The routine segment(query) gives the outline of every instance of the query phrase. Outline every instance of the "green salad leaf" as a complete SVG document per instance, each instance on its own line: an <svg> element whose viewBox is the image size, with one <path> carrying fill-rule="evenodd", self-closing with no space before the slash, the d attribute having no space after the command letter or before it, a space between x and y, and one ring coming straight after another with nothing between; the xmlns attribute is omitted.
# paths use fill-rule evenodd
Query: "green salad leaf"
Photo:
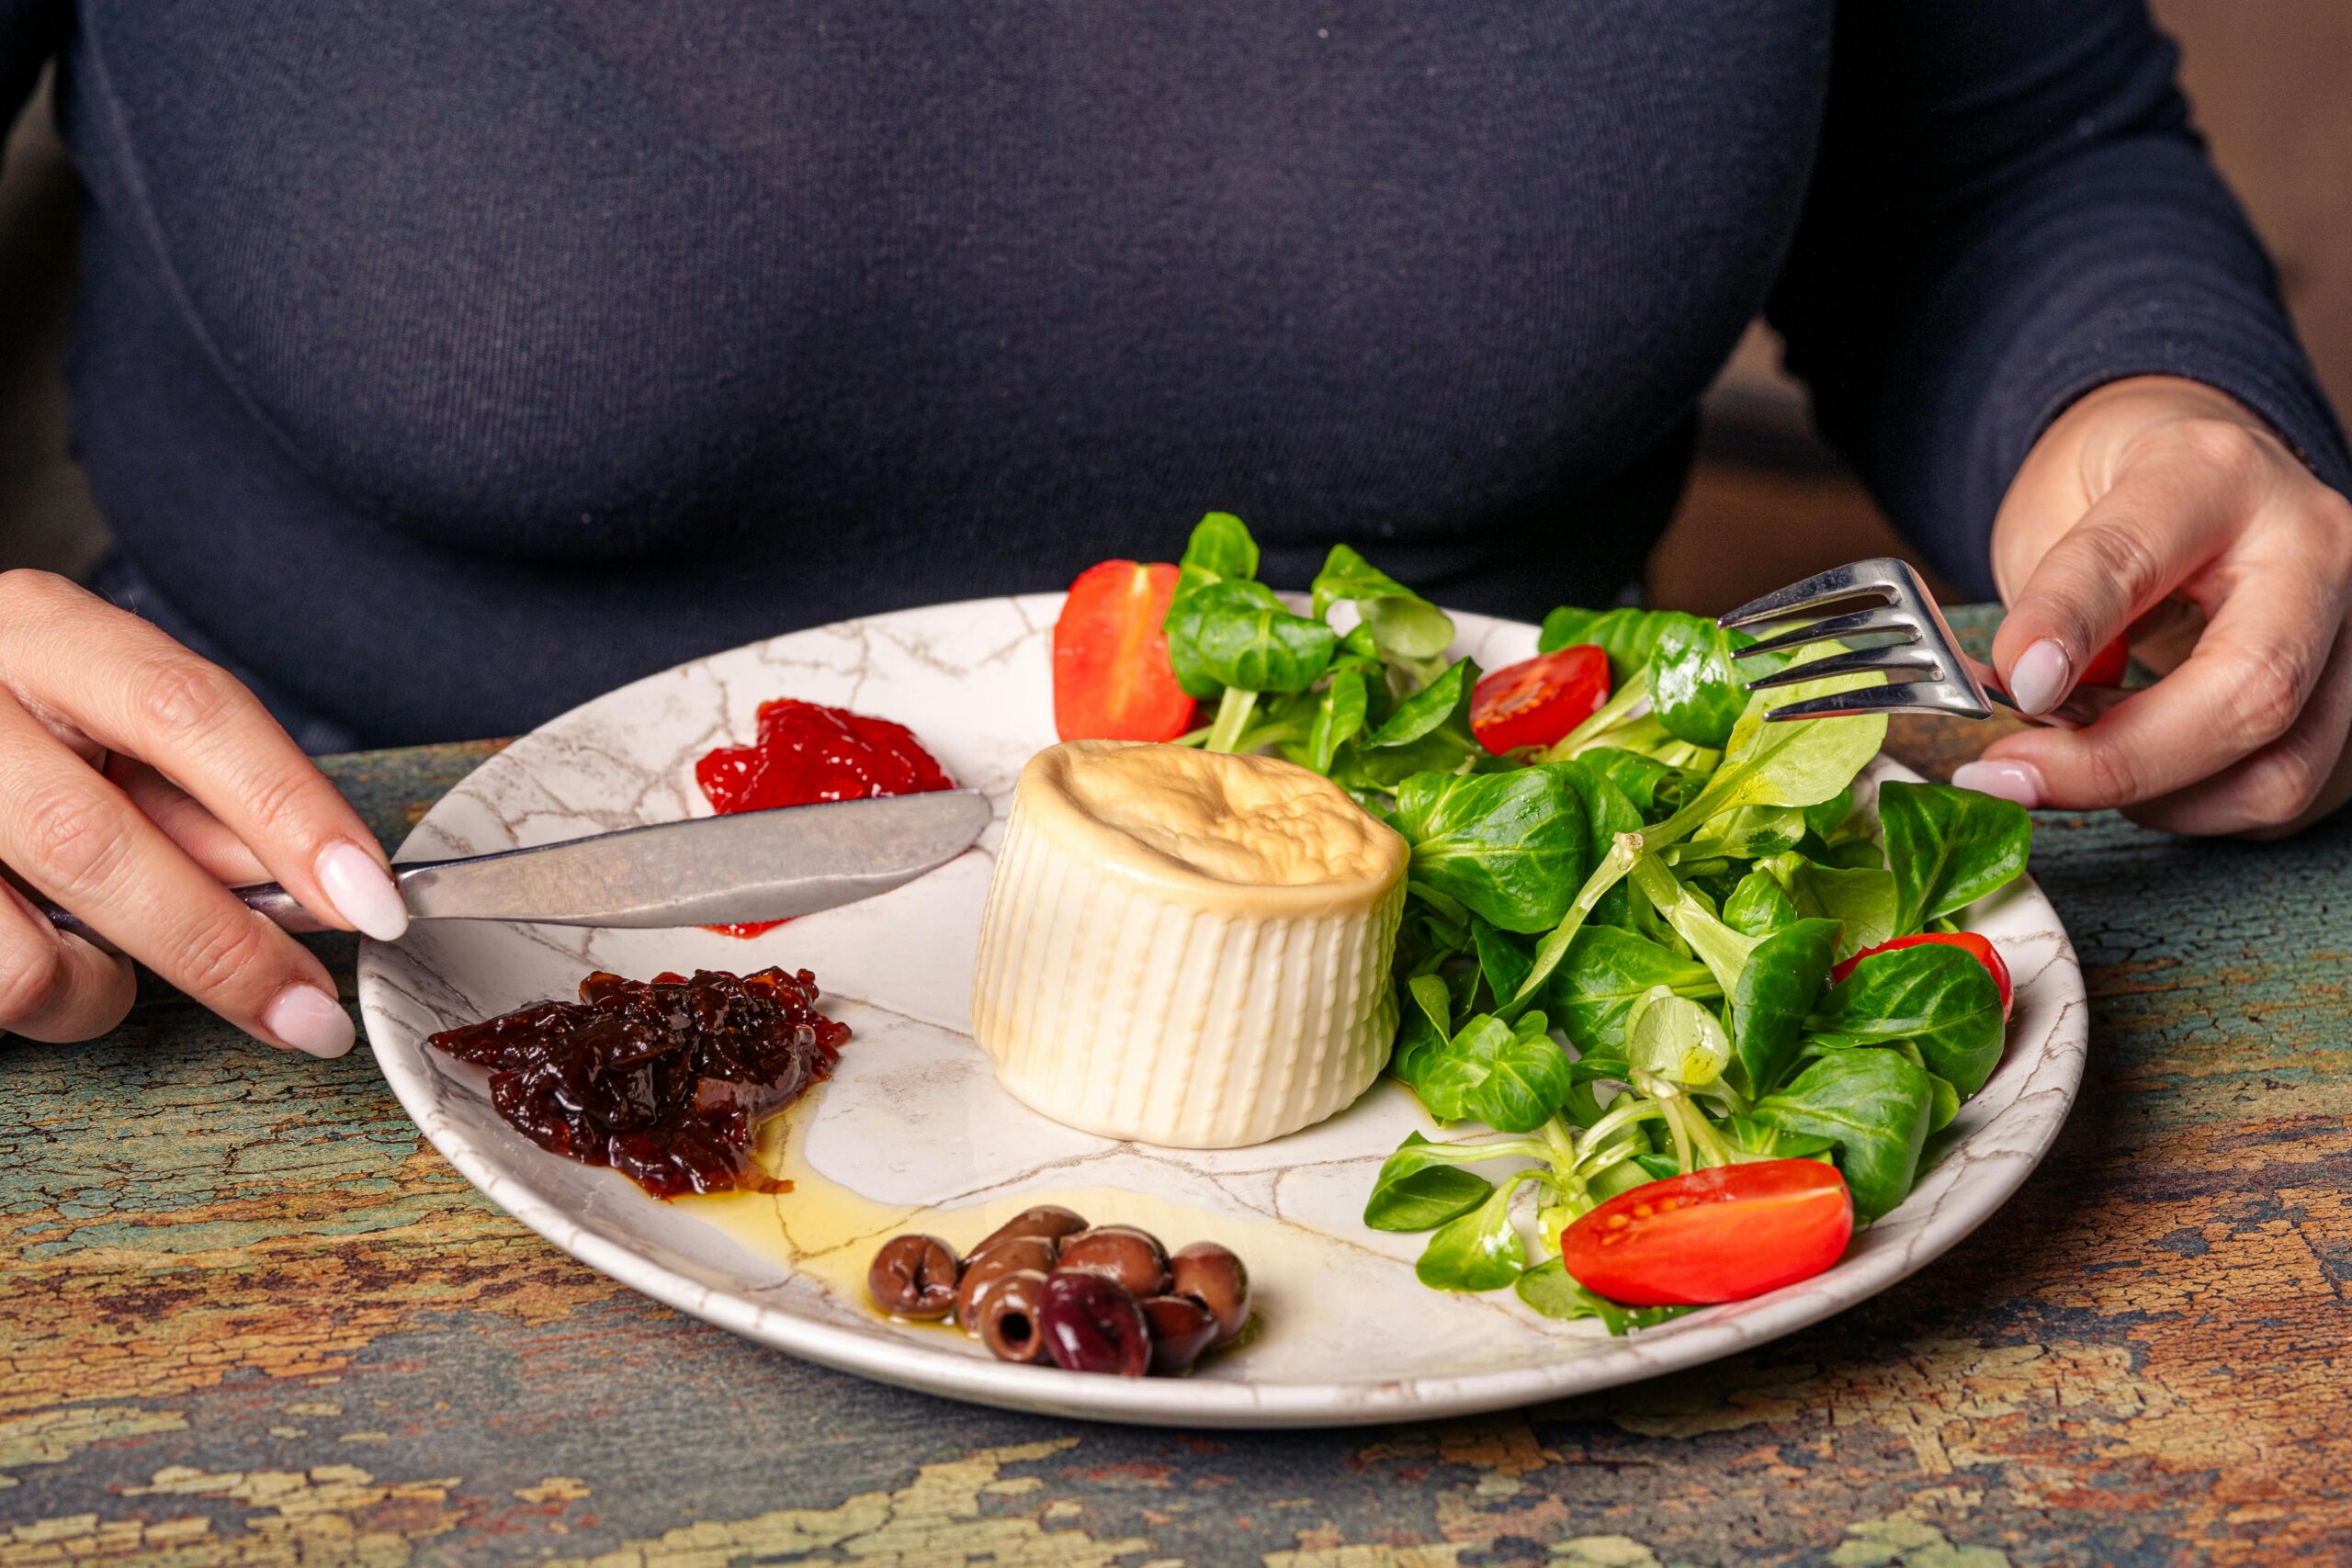
<svg viewBox="0 0 2352 1568"><path fill-rule="evenodd" d="M1214 512L1206 514L1193 531L1180 563L1178 595L1194 587L1224 580L1255 580L1260 565L1260 551L1245 525L1234 514Z"/></svg>
<svg viewBox="0 0 2352 1568"><path fill-rule="evenodd" d="M1513 1289L1525 1304L1545 1316L1562 1320L1590 1318L1600 1321L1612 1337L1623 1337L1632 1329L1657 1325L1697 1309L1687 1306L1627 1307L1609 1301L1586 1289L1567 1272L1561 1259L1555 1257L1521 1273Z"/></svg>
<svg viewBox="0 0 2352 1568"><path fill-rule="evenodd" d="M1654 643L1647 681L1657 716L1667 731L1678 739L1706 748L1724 747L1748 702L1747 679L1733 663L1734 635L1710 621L1695 615L1667 614Z"/></svg>
<svg viewBox="0 0 2352 1568"><path fill-rule="evenodd" d="M1632 873L1636 888L1662 914L1678 936L1713 973L1722 991L1730 993L1761 939L1747 937L1725 925L1707 905L1702 895L1668 871L1654 856L1644 855L1635 862Z"/></svg>
<svg viewBox="0 0 2352 1568"><path fill-rule="evenodd" d="M1637 814L1629 830L1639 828L1644 822L1666 816L1688 802L1704 780L1689 770L1674 767L1645 754L1617 747L1598 746L1578 752L1573 761L1599 774L1625 796Z"/></svg>
<svg viewBox="0 0 2352 1568"><path fill-rule="evenodd" d="M1780 807L1747 807L1727 811L1701 824L1691 838L1676 847L1677 864L1702 863L1719 859L1751 860L1792 852L1808 831L1803 810Z"/></svg>
<svg viewBox="0 0 2352 1568"><path fill-rule="evenodd" d="M1486 1012L1470 1018L1454 1034L1444 1051L1433 1055L1422 1071L1422 1079L1432 1086L1440 1100L1502 1132L1529 1132L1543 1124L1564 1102L1576 1079L1567 1057L1548 1034L1545 1015L1531 1012L1511 1022Z"/></svg>
<svg viewBox="0 0 2352 1568"><path fill-rule="evenodd" d="M1298 692L1313 684L1329 664L1339 638L1329 626L1290 613L1270 588L1250 580L1226 579L1177 593L1166 626L1171 662L1181 688L1196 698L1208 698L1227 688L1249 692Z"/></svg>
<svg viewBox="0 0 2352 1568"><path fill-rule="evenodd" d="M1505 999L1515 995L1532 962L1532 947L1524 939L1504 931L1484 919L1474 915L1472 919L1473 947L1480 973L1493 996Z"/></svg>
<svg viewBox="0 0 2352 1568"><path fill-rule="evenodd" d="M1430 972L1415 975L1406 986L1400 1001L1398 1034L1389 1060L1388 1071L1413 1090L1432 1117L1448 1122L1461 1119L1467 1111L1459 1095L1459 1078L1448 1078L1437 1071L1437 1062L1450 1047L1452 1005L1446 983L1439 974Z"/></svg>
<svg viewBox="0 0 2352 1568"><path fill-rule="evenodd" d="M1673 613L1623 607L1601 611L1563 606L1548 614L1539 630L1538 651L1547 653L1568 646L1589 645L1600 647L1609 658L1613 683L1622 685L1646 667Z"/></svg>
<svg viewBox="0 0 2352 1568"><path fill-rule="evenodd" d="M1803 808L1803 813L1808 830L1813 834L1825 840L1847 822L1852 814L1855 802L1855 792L1850 782L1846 787L1826 800Z"/></svg>
<svg viewBox="0 0 2352 1568"><path fill-rule="evenodd" d="M1510 1205L1519 1188L1537 1177L1532 1170L1516 1173L1495 1185L1491 1193L1472 1209L1443 1224L1435 1232L1416 1266L1417 1278L1430 1288L1464 1292L1486 1292L1512 1285L1527 1266L1525 1241L1510 1219Z"/></svg>
<svg viewBox="0 0 2352 1568"><path fill-rule="evenodd" d="M1622 835L1639 832L1644 825L1642 814L1612 781L1581 758L1541 765L1565 777L1586 805L1589 843L1595 858L1604 853ZM1635 911L1629 889L1621 884L1607 888L1594 905L1589 918L1596 923L1629 928L1634 923Z"/></svg>
<svg viewBox="0 0 2352 1568"><path fill-rule="evenodd" d="M1706 998L1720 995L1720 987L1706 966L1624 930L1590 924L1577 933L1566 960L1558 969L1545 996L1578 1051L1587 1055L1623 1055L1627 1020L1636 1001L1659 989L1685 998Z"/></svg>
<svg viewBox="0 0 2352 1568"><path fill-rule="evenodd" d="M1756 1102L1754 1119L1784 1133L1816 1136L1832 1141L1860 1221L1872 1220L1892 1210L1910 1191L1929 1123L1932 1094L1928 1074L1894 1050L1862 1049L1827 1055L1812 1062L1785 1087Z"/></svg>
<svg viewBox="0 0 2352 1568"><path fill-rule="evenodd" d="M1764 1159L1831 1156L1834 1164L1835 1140L1827 1137L1788 1131L1746 1114L1726 1117L1721 1126L1741 1152Z"/></svg>
<svg viewBox="0 0 2352 1568"><path fill-rule="evenodd" d="M2004 1021L1996 985L1983 964L1964 949L1938 942L1898 949L1864 957L1845 980L1831 987L1804 1023L1812 1043L1834 1050L1907 1042L1918 1050L1928 1069L1949 1081L1962 1096L1973 1096L1997 1065L2004 1043Z"/></svg>
<svg viewBox="0 0 2352 1568"><path fill-rule="evenodd" d="M1776 1086L1796 1057L1807 1016L1835 961L1838 928L1834 921L1806 919L1780 928L1758 940L1731 992L1732 1031L1738 1059L1750 1089L1760 1092Z"/></svg>
<svg viewBox="0 0 2352 1568"><path fill-rule="evenodd" d="M1559 920L1591 860L1586 808L1565 772L1539 767L1485 774L1415 773L1396 787L1396 825L1411 850L1409 875L1415 884L1442 892L1503 931L1545 931Z"/></svg>
<svg viewBox="0 0 2352 1568"><path fill-rule="evenodd" d="M1958 1090L1949 1080L1930 1073L1928 1077L1931 1091L1930 1112L1928 1130L1930 1135L1942 1130L1957 1117L1961 1102Z"/></svg>
<svg viewBox="0 0 2352 1568"><path fill-rule="evenodd" d="M1912 1190L1926 1136L1951 1122L1998 1063L2004 1034L1996 986L1970 953L1939 943L1872 953L1833 986L1833 966L1898 934L1951 928L1949 918L2020 874L2031 822L2017 807L1945 785L1884 784L1873 811L1856 809L1859 776L1885 739L1883 715L1770 725L1770 708L1875 682L1865 673L1750 694L1745 682L1778 660L1736 658L1747 640L1702 617L1669 611L1559 609L1544 619L1540 649L1589 643L1607 656L1612 689L1594 713L1550 743L1490 755L1470 722L1479 666L1446 657L1457 633L1452 616L1345 544L1331 548L1300 614L1259 578L1261 552L1239 518L1212 512L1192 531L1165 626L1176 677L1214 716L1181 743L1274 753L1330 778L1405 840L1408 868L1390 974L1398 1019L1387 1069L1439 1123L1468 1123L1469 1140L1408 1137L1383 1166L1363 1211L1368 1227L1428 1235L1416 1272L1441 1290L1515 1290L1538 1313L1598 1320L1622 1334L1682 1309L1633 1309L1602 1299L1565 1271L1559 1235L1596 1204L1659 1177L1759 1158L1834 1160L1865 1221L1887 1213Z"/></svg>
<svg viewBox="0 0 2352 1568"><path fill-rule="evenodd" d="M1320 695L1306 743L1303 764L1317 772L1329 773L1340 747L1354 739L1363 731L1368 716L1368 688L1363 671L1354 668L1337 669Z"/></svg>
<svg viewBox="0 0 2352 1568"><path fill-rule="evenodd" d="M1732 1040L1713 1012L1701 1003L1659 986L1637 1000L1630 1010L1625 1044L1625 1058L1631 1069L1660 1080L1690 1088L1702 1088L1720 1079L1732 1056Z"/></svg>
<svg viewBox="0 0 2352 1568"><path fill-rule="evenodd" d="M1853 689L1868 682L1866 678L1849 676L1801 683L1752 695L1726 741L1722 766L1688 811L1704 802L1708 815L1748 806L1811 807L1834 799L1878 752L1884 741L1886 718L1881 714L1849 716L1796 723L1767 724L1763 716L1767 708Z"/></svg>
<svg viewBox="0 0 2352 1568"><path fill-rule="evenodd" d="M1414 1132L1383 1165L1363 1216L1368 1228L1395 1233L1429 1231L1478 1206L1493 1192L1494 1184L1461 1167L1510 1156L1542 1157L1542 1145L1530 1142L1496 1142L1467 1145L1436 1145Z"/></svg>
<svg viewBox="0 0 2352 1568"><path fill-rule="evenodd" d="M1912 784L1891 780L1881 785L1878 808L1890 870L1895 885L1894 934L1910 934L1925 929L1927 922L1957 910L1998 889L2022 874L2030 846L2031 824L2028 811L2013 802L1947 784Z"/></svg>
<svg viewBox="0 0 2352 1568"><path fill-rule="evenodd" d="M1366 775L1383 786L1392 788L1415 773L1429 772L1455 773L1485 753L1472 732L1469 716L1473 694L1479 671L1475 662L1465 659L1450 665L1430 683L1396 705L1386 720L1352 748L1354 760Z"/></svg>
<svg viewBox="0 0 2352 1568"><path fill-rule="evenodd" d="M1837 956L1841 961L1865 948L1877 946L1896 933L1897 891L1893 874L1876 866L1848 868L1822 865L1793 852L1769 857L1758 869L1777 880L1794 909L1803 918L1834 920L1841 927Z"/></svg>
<svg viewBox="0 0 2352 1568"><path fill-rule="evenodd" d="M1321 620L1337 603L1355 604L1374 647L1382 653L1404 660L1425 660L1441 657L1453 642L1454 627L1451 617L1430 602L1369 563L1351 547L1335 545L1310 587L1312 615Z"/></svg>
<svg viewBox="0 0 2352 1568"><path fill-rule="evenodd" d="M1747 936L1762 937L1794 924L1801 918L1786 891L1768 869L1758 867L1747 872L1723 904L1721 914L1725 924Z"/></svg>

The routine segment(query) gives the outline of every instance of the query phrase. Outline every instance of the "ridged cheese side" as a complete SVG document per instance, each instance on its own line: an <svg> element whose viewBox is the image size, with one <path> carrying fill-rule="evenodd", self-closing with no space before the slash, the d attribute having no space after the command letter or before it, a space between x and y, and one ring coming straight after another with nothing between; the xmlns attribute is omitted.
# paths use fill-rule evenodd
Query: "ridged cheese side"
<svg viewBox="0 0 2352 1568"><path fill-rule="evenodd" d="M1249 836L1256 809L1277 813L1268 831L1290 834L1263 885L1234 880L1234 869L1258 863L1224 847L1198 858L1219 870L1204 872L1148 823L1140 839L1123 831L1123 815L1084 786L1084 769L1102 753L1045 754L1024 773L994 873L978 951L974 998L974 1031L1011 1092L1053 1119L1096 1134L1174 1146L1227 1147L1260 1143L1325 1119L1362 1095L1380 1072L1397 1021L1388 971L1404 896L1403 844L1320 776L1265 759L1183 757L1180 787L1217 787L1217 770L1240 768L1238 837ZM1328 875L1317 875L1315 836L1322 829L1334 838ZM1157 759L1125 758L1129 771L1147 770Z"/></svg>

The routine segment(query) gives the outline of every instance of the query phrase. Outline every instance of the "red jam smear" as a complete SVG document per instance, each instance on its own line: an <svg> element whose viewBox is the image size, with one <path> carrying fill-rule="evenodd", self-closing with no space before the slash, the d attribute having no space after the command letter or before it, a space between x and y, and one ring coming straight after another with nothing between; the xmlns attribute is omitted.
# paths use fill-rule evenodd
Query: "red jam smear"
<svg viewBox="0 0 2352 1568"><path fill-rule="evenodd" d="M727 813L951 789L955 784L906 726L794 698L763 702L757 711L757 736L752 745L715 749L697 761L695 777L715 811ZM777 920L708 927L724 934L750 937L786 922Z"/></svg>
<svg viewBox="0 0 2352 1568"><path fill-rule="evenodd" d="M817 1010L819 990L811 972L770 968L741 976L723 972L664 973L645 983L598 971L582 981L579 1004L546 999L481 1022L433 1034L427 1043L454 1056L489 1068L493 1106L507 1122L541 1147L590 1165L616 1168L658 1198L734 1190L780 1192L791 1187L763 1171L752 1154L758 1125L831 1075L850 1029Z"/></svg>

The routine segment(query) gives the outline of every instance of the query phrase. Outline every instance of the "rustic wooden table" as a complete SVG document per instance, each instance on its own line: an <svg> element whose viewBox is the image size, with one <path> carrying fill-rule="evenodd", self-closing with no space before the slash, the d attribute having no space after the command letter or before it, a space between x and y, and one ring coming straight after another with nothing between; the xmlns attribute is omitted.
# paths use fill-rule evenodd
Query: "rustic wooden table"
<svg viewBox="0 0 2352 1568"><path fill-rule="evenodd" d="M1409 1564L1896 1563L1930 1568L2001 1563L2352 1562L2352 822L2276 847L2171 841L2104 817L2041 818L2034 866L2082 952L2096 1020L2085 1096L2049 1160L1992 1224L1926 1271L1853 1312L1746 1356L1600 1396L1423 1427L1254 1436L1079 1426L950 1404L827 1372L679 1316L577 1265L499 1213L424 1145L361 1050L326 1065L251 1045L184 1000L152 992L115 1035L84 1046L0 1049L0 1568L86 1561L184 1565L581 1562L703 1568L741 1562L1382 1568ZM329 765L389 842L494 747L459 746L350 757ZM1937 776L1984 736L1912 728L1894 749ZM349 987L352 944L322 945Z"/></svg>

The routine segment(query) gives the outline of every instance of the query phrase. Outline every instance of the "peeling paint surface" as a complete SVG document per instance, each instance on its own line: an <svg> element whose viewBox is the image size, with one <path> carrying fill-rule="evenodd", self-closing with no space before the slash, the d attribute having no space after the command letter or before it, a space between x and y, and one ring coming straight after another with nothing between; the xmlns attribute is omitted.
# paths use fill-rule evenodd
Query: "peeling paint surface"
<svg viewBox="0 0 2352 1568"><path fill-rule="evenodd" d="M1351 1432L1205 1435L1085 1426L958 1405L856 1381L740 1342L594 1275L507 1220L424 1145L363 1052L332 1064L266 1051L152 985L121 1031L84 1046L0 1043L0 1564L348 1565L565 1563L684 1568L761 1562L1379 1568L1825 1563L1925 1567L2352 1562L2352 824L2272 847L2171 841L2105 816L2040 818L2034 867L2081 951L2095 1011L2090 1079L2057 1148L1996 1221L1926 1271L1842 1316L1742 1357L1589 1398L1462 1423ZM490 750L477 745L342 758L329 768L389 840ZM1914 727L1894 749L1938 777L1992 733ZM348 991L351 943L319 943Z"/></svg>

